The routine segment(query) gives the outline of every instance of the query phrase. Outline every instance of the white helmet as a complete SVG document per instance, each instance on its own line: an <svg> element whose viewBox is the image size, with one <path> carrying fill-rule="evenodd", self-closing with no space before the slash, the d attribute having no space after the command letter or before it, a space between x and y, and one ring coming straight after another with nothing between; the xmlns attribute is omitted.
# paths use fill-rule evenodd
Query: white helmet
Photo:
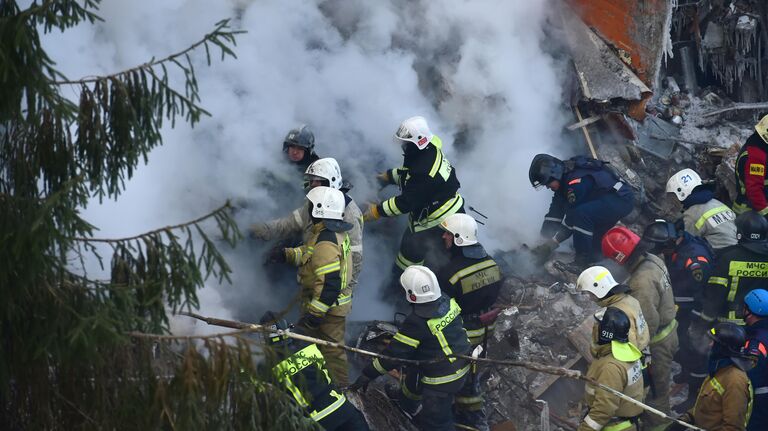
<svg viewBox="0 0 768 431"><path fill-rule="evenodd" d="M321 158L310 164L305 171L305 177L312 176L319 177L328 181L331 188L336 189L340 189L342 184L342 177L339 165L334 158Z"/></svg>
<svg viewBox="0 0 768 431"><path fill-rule="evenodd" d="M397 140L410 142L416 145L419 150L424 149L432 139L433 135L424 117L416 116L404 120L400 125L394 137Z"/></svg>
<svg viewBox="0 0 768 431"><path fill-rule="evenodd" d="M477 235L477 223L474 218L464 213L455 213L441 222L440 227L444 230L452 234L454 238L454 244L460 247L478 244Z"/></svg>
<svg viewBox="0 0 768 431"><path fill-rule="evenodd" d="M668 181L666 185L666 193L675 193L679 201L684 201L692 192L694 188L702 184L701 177L693 169L686 168L674 174Z"/></svg>
<svg viewBox="0 0 768 431"><path fill-rule="evenodd" d="M755 130L760 136L764 142L768 143L768 115L765 115L755 126Z"/></svg>
<svg viewBox="0 0 768 431"><path fill-rule="evenodd" d="M323 186L312 188L307 194L307 199L311 202L312 206L311 216L320 219L343 220L344 211L346 204L344 194L338 190Z"/></svg>
<svg viewBox="0 0 768 431"><path fill-rule="evenodd" d="M577 282L577 291L583 291L590 292L601 299L605 297L613 287L619 284L613 277L609 270L602 266L592 266L583 271L579 276Z"/></svg>
<svg viewBox="0 0 768 431"><path fill-rule="evenodd" d="M406 293L406 299L411 303L419 304L431 302L440 298L441 294L441 290L436 276L429 268L419 265L413 265L406 268L400 277L400 283Z"/></svg>

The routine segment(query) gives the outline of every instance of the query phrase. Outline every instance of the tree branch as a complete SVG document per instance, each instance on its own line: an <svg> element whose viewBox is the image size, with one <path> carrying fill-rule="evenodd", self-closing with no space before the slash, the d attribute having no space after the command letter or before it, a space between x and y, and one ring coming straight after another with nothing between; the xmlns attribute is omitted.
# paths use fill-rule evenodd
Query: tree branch
<svg viewBox="0 0 768 431"><path fill-rule="evenodd" d="M231 207L231 206L228 200L225 204L209 213L191 221L175 225L160 228L140 234L134 236L115 239L103 238L86 238L80 237L70 238L74 241L109 243L111 244L124 242L138 239L155 234L186 227L202 222Z"/></svg>
<svg viewBox="0 0 768 431"><path fill-rule="evenodd" d="M181 57L194 50L198 47L209 42L219 45L222 49L226 48L217 39L223 36L234 43L232 36L246 32L243 30L221 31L229 27L229 18L218 22L213 31L207 34L200 40L188 47L180 51L157 60L153 59L150 61L126 70L121 71L110 75L84 77L77 80L54 81L53 84L59 85L92 83L97 81L115 78L119 76L127 75L135 71L143 70L150 70L154 67ZM231 51L224 51L226 53L236 57Z"/></svg>

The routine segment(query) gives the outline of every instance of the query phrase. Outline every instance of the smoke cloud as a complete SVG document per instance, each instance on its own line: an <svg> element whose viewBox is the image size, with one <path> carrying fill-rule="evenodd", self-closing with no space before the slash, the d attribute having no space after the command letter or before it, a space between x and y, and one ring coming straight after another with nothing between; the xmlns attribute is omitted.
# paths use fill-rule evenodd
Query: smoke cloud
<svg viewBox="0 0 768 431"><path fill-rule="evenodd" d="M390 139L401 120L414 115L426 116L433 131L443 139L446 155L456 168L467 203L489 217L479 234L487 248L508 250L535 239L551 194L532 190L526 175L531 156L542 151L566 156L560 131L564 122L560 72L563 66L546 50L555 2L543 0L509 2L448 0L328 1L294 1L104 0L100 13L105 21L45 36L44 44L62 72L70 78L113 73L183 49L201 38L220 19L233 17L233 27L248 31L238 37L237 60L216 61L207 69L203 52L194 56L203 105L212 115L192 130L185 126L164 130L165 145L153 151L147 165L140 167L117 202L92 203L83 215L100 229L100 237L120 237L192 219L232 199L239 208L235 216L244 231L250 223L282 216L302 204L301 175L285 161L280 145L288 129L307 123L315 133L319 156L336 158L355 187L351 193L360 206L398 192L392 187L379 191L372 177L383 169L401 165L401 149ZM232 286L212 283L201 292L201 314L254 321L266 310L285 307L298 289L290 270L278 276L268 275L262 264L267 245L247 239L234 250L225 252L234 271ZM391 309L379 301L379 286L390 271L404 219L366 226L364 267L350 320L391 319Z"/></svg>

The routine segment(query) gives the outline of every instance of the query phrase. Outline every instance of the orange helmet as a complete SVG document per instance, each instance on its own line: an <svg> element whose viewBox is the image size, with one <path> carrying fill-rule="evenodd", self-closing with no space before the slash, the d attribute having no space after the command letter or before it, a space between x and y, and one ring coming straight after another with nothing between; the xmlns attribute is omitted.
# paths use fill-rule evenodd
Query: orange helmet
<svg viewBox="0 0 768 431"><path fill-rule="evenodd" d="M621 265L625 264L627 260L634 250L640 241L640 237L629 229L622 226L616 226L607 231L602 240L602 252L605 257L612 259Z"/></svg>

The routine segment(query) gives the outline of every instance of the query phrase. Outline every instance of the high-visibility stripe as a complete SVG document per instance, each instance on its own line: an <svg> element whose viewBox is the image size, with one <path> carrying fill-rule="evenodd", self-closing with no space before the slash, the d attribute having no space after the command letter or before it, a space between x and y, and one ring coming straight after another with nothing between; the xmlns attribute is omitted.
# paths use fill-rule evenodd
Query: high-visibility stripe
<svg viewBox="0 0 768 431"><path fill-rule="evenodd" d="M407 336L399 332L394 335L393 339L398 341L411 347L416 348L420 345L420 341L413 338Z"/></svg>
<svg viewBox="0 0 768 431"><path fill-rule="evenodd" d="M447 217L455 213L460 209L464 202L463 197L457 192L454 197L446 201L445 203L422 219L415 221L411 219L414 232L420 232L424 230L429 229L438 225Z"/></svg>
<svg viewBox="0 0 768 431"><path fill-rule="evenodd" d="M429 172L429 177L434 177L439 169L441 165L443 160L443 156L442 151L438 148L437 153L435 159L431 168Z"/></svg>
<svg viewBox="0 0 768 431"><path fill-rule="evenodd" d="M462 278L471 274L491 267L496 266L496 262L492 259L488 259L478 263L465 268L457 272L449 278L449 283L454 284Z"/></svg>
<svg viewBox="0 0 768 431"><path fill-rule="evenodd" d="M727 278L719 277L714 277L714 276L709 278L708 283L711 284L719 284L727 288L729 285L729 281Z"/></svg>
<svg viewBox="0 0 768 431"><path fill-rule="evenodd" d="M728 206L723 205L711 209L707 211L696 221L694 226L698 231L702 227L707 220L713 216L719 213L732 210Z"/></svg>
<svg viewBox="0 0 768 431"><path fill-rule="evenodd" d="M381 364L379 358L375 358L372 362L373 367L382 375L387 373L388 372Z"/></svg>
<svg viewBox="0 0 768 431"><path fill-rule="evenodd" d="M674 318L673 321L661 330L654 336L652 338L650 342L652 344L658 343L664 339L673 331L678 327L678 323Z"/></svg>
<svg viewBox="0 0 768 431"><path fill-rule="evenodd" d="M545 217L544 220L546 221L550 221L560 223L562 222L562 218L550 217Z"/></svg>
<svg viewBox="0 0 768 431"><path fill-rule="evenodd" d="M336 305L339 306L344 305L352 301L352 296L350 295L340 294L336 302Z"/></svg>
<svg viewBox="0 0 768 431"><path fill-rule="evenodd" d="M581 233L588 236L593 236L593 232L592 232L576 226L573 226L571 229L573 230Z"/></svg>
<svg viewBox="0 0 768 431"><path fill-rule="evenodd" d="M768 386L764 386L762 387L754 388L754 395L757 395L768 394Z"/></svg>
<svg viewBox="0 0 768 431"><path fill-rule="evenodd" d="M629 421L627 420L615 424L611 424L606 426L601 430L603 431L621 431L629 429L634 425Z"/></svg>
<svg viewBox="0 0 768 431"><path fill-rule="evenodd" d="M748 403L747 410L744 421L744 422L745 429L750 420L751 415L753 406L754 396L753 386L752 385L751 380L748 380L749 390L749 399Z"/></svg>
<svg viewBox="0 0 768 431"><path fill-rule="evenodd" d="M311 418L316 421L320 421L330 414L336 411L346 402L346 398L344 394L338 394L335 390L331 390L330 395L338 399L330 405L318 412L314 410L310 415Z"/></svg>
<svg viewBox="0 0 768 431"><path fill-rule="evenodd" d="M588 426L596 431L600 431L604 427L594 420L588 415L584 417L584 423L588 425Z"/></svg>
<svg viewBox="0 0 768 431"><path fill-rule="evenodd" d="M408 267L414 265L421 265L425 262L422 260L417 262L411 261L406 258L401 254L403 253L398 253L397 257L396 258L396 264L401 270L405 270Z"/></svg>
<svg viewBox="0 0 768 431"><path fill-rule="evenodd" d="M721 384L720 383L717 379L713 377L710 381L710 384L715 390L718 394L723 395L725 391Z"/></svg>
<svg viewBox="0 0 768 431"><path fill-rule="evenodd" d="M485 402L483 398L479 396L465 397L455 396L454 401L456 404L469 405L477 404Z"/></svg>
<svg viewBox="0 0 768 431"><path fill-rule="evenodd" d="M386 216L391 217L396 216L402 214L402 211L398 208L396 204L395 197L386 200L382 203L382 207Z"/></svg>
<svg viewBox="0 0 768 431"><path fill-rule="evenodd" d="M436 385L445 384L455 381L461 378L466 375L470 368L470 365L467 365L452 374L444 376L438 377L432 377L422 376L421 381L426 384L432 385Z"/></svg>
<svg viewBox="0 0 768 431"><path fill-rule="evenodd" d="M404 396L409 399L416 401L420 401L423 397L421 395L416 393L409 388L405 381L403 381L401 385L401 391Z"/></svg>
<svg viewBox="0 0 768 431"><path fill-rule="evenodd" d="M319 301L320 300L313 299L309 304L310 307L314 308L320 312L321 314L325 314L329 309L330 307L327 305Z"/></svg>
<svg viewBox="0 0 768 431"><path fill-rule="evenodd" d="M483 327L478 329L466 330L468 338L475 338L484 336L486 332L486 329L487 328Z"/></svg>
<svg viewBox="0 0 768 431"><path fill-rule="evenodd" d="M329 264L320 267L315 269L314 273L317 275L323 275L334 272L339 271L341 268L340 261L336 261Z"/></svg>
<svg viewBox="0 0 768 431"><path fill-rule="evenodd" d="M442 350L447 357L453 354L452 350L444 335L443 330L446 327L460 315L461 309L455 299L451 297L450 302L450 308L446 314L440 317L429 319L427 323L431 333L437 338ZM454 357L448 357L449 362L453 362L457 359Z"/></svg>

